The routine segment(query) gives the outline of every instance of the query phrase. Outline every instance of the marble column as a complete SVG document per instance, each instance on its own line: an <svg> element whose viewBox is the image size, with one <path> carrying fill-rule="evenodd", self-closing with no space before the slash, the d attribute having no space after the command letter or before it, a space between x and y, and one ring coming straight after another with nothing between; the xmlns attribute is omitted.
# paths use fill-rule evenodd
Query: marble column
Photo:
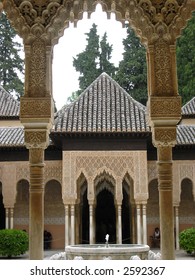
<svg viewBox="0 0 195 280"><path fill-rule="evenodd" d="M179 207L177 206L174 207L175 211L175 232L174 230L175 234L175 240L176 250L179 250L180 249L179 242Z"/></svg>
<svg viewBox="0 0 195 280"><path fill-rule="evenodd" d="M70 235L71 241L71 245L74 245L75 243L75 205L71 205L70 210L71 214L70 218L71 228L71 237Z"/></svg>
<svg viewBox="0 0 195 280"><path fill-rule="evenodd" d="M13 227L14 223L14 216L13 218L14 214L14 208L10 208L10 229L13 229L14 225Z"/></svg>
<svg viewBox="0 0 195 280"><path fill-rule="evenodd" d="M143 231L142 231L143 233L142 240L143 244L147 244L147 226L146 211L146 204L142 204L142 219L143 227L142 225Z"/></svg>
<svg viewBox="0 0 195 280"><path fill-rule="evenodd" d="M69 241L69 205L65 205L65 247L70 244Z"/></svg>
<svg viewBox="0 0 195 280"><path fill-rule="evenodd" d="M94 207L91 203L89 206L89 243L92 244L94 243Z"/></svg>
<svg viewBox="0 0 195 280"><path fill-rule="evenodd" d="M136 204L136 208L137 222L137 244L141 244L142 243L141 236L141 208L140 204Z"/></svg>
<svg viewBox="0 0 195 280"><path fill-rule="evenodd" d="M6 229L9 229L9 208L6 208L5 211L5 225Z"/></svg>
<svg viewBox="0 0 195 280"><path fill-rule="evenodd" d="M117 238L118 236L117 240L117 244L122 244L122 214L121 216L122 212L122 209L120 204L118 204L117 207L117 233L118 231Z"/></svg>

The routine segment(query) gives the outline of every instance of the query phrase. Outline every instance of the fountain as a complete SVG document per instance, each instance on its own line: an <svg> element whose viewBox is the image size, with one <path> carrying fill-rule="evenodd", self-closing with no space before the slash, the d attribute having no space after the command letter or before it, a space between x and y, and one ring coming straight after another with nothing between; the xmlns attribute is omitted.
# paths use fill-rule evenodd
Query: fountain
<svg viewBox="0 0 195 280"><path fill-rule="evenodd" d="M109 236L110 235L106 234L105 239L106 240L105 244L89 244L85 245L83 244L66 246L65 250L66 254L66 259L69 260L79 259L90 260L101 260L105 259L114 260L130 260L133 256L137 256L142 260L147 260L148 258L148 253L150 249L151 248L147 245L139 244L109 244Z"/></svg>

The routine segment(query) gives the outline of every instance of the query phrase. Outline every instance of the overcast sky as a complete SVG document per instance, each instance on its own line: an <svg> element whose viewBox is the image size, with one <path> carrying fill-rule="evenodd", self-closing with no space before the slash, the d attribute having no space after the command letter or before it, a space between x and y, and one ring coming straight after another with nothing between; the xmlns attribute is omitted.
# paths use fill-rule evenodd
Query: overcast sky
<svg viewBox="0 0 195 280"><path fill-rule="evenodd" d="M107 20L106 12L102 12L101 5L97 5L96 12L91 15L91 19L87 19L86 13L83 19L79 21L75 29L72 24L64 31L64 36L60 38L59 42L54 48L53 71L53 94L57 109L60 109L66 102L68 97L75 91L79 89L78 79L79 75L73 66L73 57L74 57L85 49L86 43L86 37L85 33L88 33L94 22L98 27L98 34L101 38L105 32L107 32L108 38L108 42L113 45L112 57L111 61L117 65L120 60L122 60L123 46L122 41L126 36L126 29L122 28L122 24L115 20L114 13L110 20Z"/></svg>

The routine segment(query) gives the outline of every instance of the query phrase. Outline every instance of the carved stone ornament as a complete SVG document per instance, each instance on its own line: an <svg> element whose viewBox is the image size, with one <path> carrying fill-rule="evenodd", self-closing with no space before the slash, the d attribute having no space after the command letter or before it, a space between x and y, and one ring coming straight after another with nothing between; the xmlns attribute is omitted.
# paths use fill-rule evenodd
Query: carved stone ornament
<svg viewBox="0 0 195 280"><path fill-rule="evenodd" d="M181 113L181 97L179 96L173 97L155 97L151 96L150 99L150 113L151 117L167 116L171 117L172 116L180 117Z"/></svg>
<svg viewBox="0 0 195 280"><path fill-rule="evenodd" d="M153 142L156 147L161 146L175 146L176 142L176 127L170 127L172 128L166 127L156 127L154 128L153 129Z"/></svg>
<svg viewBox="0 0 195 280"><path fill-rule="evenodd" d="M102 0L101 3L104 11L106 11L109 17L111 12L116 12L116 19L121 21L124 24L127 19L143 42L149 41L152 42L162 36L168 40L175 41L176 37L180 34L181 30L186 24L191 15L192 9L191 1L187 0L133 0L122 0L118 1L108 0ZM100 1L94 0L31 0L27 1L21 0L6 0L4 3L4 7L12 24L20 35L22 37L27 39L28 36L31 32L31 36L43 36L49 40L56 40L56 42L63 33L64 28L68 26L70 21L76 24L78 20L82 18L83 12L87 11L89 16L95 9L95 5Z"/></svg>
<svg viewBox="0 0 195 280"><path fill-rule="evenodd" d="M152 121L152 125L156 126L161 125L176 125L180 119L181 117L181 98L180 96L160 97L150 96L149 98L148 105L150 120Z"/></svg>
<svg viewBox="0 0 195 280"><path fill-rule="evenodd" d="M26 128L25 133L25 143L28 149L37 148L45 149L48 145L49 144L48 141L49 141L48 132L47 130L27 130Z"/></svg>
<svg viewBox="0 0 195 280"><path fill-rule="evenodd" d="M21 101L20 116L23 118L38 118L36 117L45 118L50 118L52 115L52 111L51 113L52 108L51 99L50 97L39 98L21 97Z"/></svg>

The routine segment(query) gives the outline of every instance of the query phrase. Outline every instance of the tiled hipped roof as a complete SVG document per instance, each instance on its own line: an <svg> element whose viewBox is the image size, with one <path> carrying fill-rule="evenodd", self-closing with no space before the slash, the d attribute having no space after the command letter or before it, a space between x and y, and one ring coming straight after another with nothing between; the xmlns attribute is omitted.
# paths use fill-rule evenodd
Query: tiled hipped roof
<svg viewBox="0 0 195 280"><path fill-rule="evenodd" d="M55 120L55 131L60 132L88 132L92 133L123 132L146 132L150 130L146 122L145 111L145 106L135 100L110 77L107 74L103 73L83 92L75 102L67 106L65 106L59 111Z"/></svg>
<svg viewBox="0 0 195 280"><path fill-rule="evenodd" d="M1 128L0 126L0 147L19 147L24 146L24 131L23 127L7 127Z"/></svg>
<svg viewBox="0 0 195 280"><path fill-rule="evenodd" d="M115 132L119 133L132 132L136 132L148 133L150 130L146 121L146 107L136 101L130 96L112 79L107 74L103 74L93 82L74 103L64 106L61 110L57 112L55 120L55 126L52 133L57 134L58 132L65 133L111 133ZM24 129L21 127L0 127L0 147L19 147L24 146ZM19 116L19 102L17 101L0 86L0 118L9 118ZM177 145L195 145L195 125L177 125ZM195 110L194 98L182 107L182 112L194 112Z"/></svg>
<svg viewBox="0 0 195 280"><path fill-rule="evenodd" d="M190 126L184 125L178 125L177 128L177 145L195 145L195 126L193 125L188 125Z"/></svg>
<svg viewBox="0 0 195 280"><path fill-rule="evenodd" d="M15 100L12 95L7 92L0 86L0 118L8 118L19 117L20 104L19 101Z"/></svg>
<svg viewBox="0 0 195 280"><path fill-rule="evenodd" d="M190 116L195 116L195 97L194 97L182 107L182 115L185 116L185 115Z"/></svg>

